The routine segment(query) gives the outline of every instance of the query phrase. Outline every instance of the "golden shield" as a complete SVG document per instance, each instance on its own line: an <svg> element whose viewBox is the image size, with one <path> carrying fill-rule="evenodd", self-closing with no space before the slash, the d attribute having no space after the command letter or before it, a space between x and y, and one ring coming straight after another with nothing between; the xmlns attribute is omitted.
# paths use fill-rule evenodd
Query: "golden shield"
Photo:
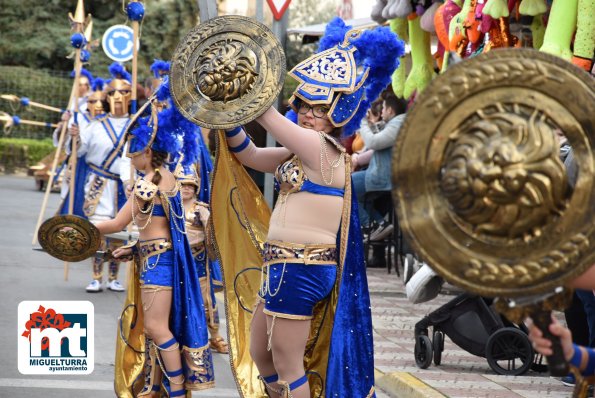
<svg viewBox="0 0 595 398"><path fill-rule="evenodd" d="M239 16L223 16L214 18L193 28L179 44L173 55L170 76L170 89L175 105L186 118L201 126L212 129L227 129L248 123L260 115L273 104L282 89L286 68L285 56L278 40L266 26L252 19Z"/></svg>
<svg viewBox="0 0 595 398"><path fill-rule="evenodd" d="M47 253L54 257L64 261L75 262L81 261L94 255L99 248L101 240L99 231L94 225L84 218L74 215L54 216L46 221L40 226L38 233L38 239L40 244Z"/></svg>
<svg viewBox="0 0 595 398"><path fill-rule="evenodd" d="M594 185L595 113L595 83L593 77L560 58L529 49L501 49L456 64L435 79L418 98L407 116L393 150L393 194L402 228L416 252L447 280L474 293L486 296L516 297L552 291L580 274L595 263L595 189ZM559 155L558 133L563 133L573 150L578 166L576 179L570 177Z"/></svg>

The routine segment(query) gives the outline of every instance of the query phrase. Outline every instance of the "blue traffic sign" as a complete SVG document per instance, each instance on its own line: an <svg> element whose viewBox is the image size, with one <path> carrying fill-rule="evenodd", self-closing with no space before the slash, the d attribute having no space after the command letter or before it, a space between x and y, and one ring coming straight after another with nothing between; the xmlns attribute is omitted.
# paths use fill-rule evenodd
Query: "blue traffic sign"
<svg viewBox="0 0 595 398"><path fill-rule="evenodd" d="M105 53L112 60L120 62L125 62L131 60L133 57L133 29L125 25L114 25L107 29L102 38L102 46Z"/></svg>

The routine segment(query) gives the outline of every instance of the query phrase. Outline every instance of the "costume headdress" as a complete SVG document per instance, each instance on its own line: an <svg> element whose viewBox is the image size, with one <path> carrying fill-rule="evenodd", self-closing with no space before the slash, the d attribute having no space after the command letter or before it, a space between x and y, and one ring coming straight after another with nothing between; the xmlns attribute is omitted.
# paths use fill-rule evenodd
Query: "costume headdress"
<svg viewBox="0 0 595 398"><path fill-rule="evenodd" d="M85 68L81 68L80 73L79 79L79 83L86 83L90 88L93 83L94 79L92 74L87 70ZM70 73L70 77L73 78L75 77L75 72L74 70Z"/></svg>
<svg viewBox="0 0 595 398"><path fill-rule="evenodd" d="M387 27L382 27L371 30L361 31L354 30L345 25L344 21L337 17L327 25L324 37L320 40L319 52L294 67L288 74L300 82L289 102L291 108L297 113L300 102L304 101L311 105L329 105L328 118L335 127L344 127L344 134L349 135L357 130L361 121L372 103L390 82L392 73L399 66L399 59L404 53L404 43Z"/></svg>
<svg viewBox="0 0 595 398"><path fill-rule="evenodd" d="M160 78L164 76L165 75L169 74L170 68L171 65L169 61L160 60L155 58L153 63L150 67L151 73L152 71L155 78Z"/></svg>
<svg viewBox="0 0 595 398"><path fill-rule="evenodd" d="M108 102L110 105L111 112L114 113L115 109L115 102L117 101L122 102L124 111L126 113L128 112L128 108L131 100L131 85L132 77L125 69L122 64L115 62L108 67L109 72L112 77L107 83L106 87L106 91L108 95Z"/></svg>
<svg viewBox="0 0 595 398"><path fill-rule="evenodd" d="M160 85L164 77L169 75L170 68L171 64L169 61L166 61L155 59L153 63L150 67L151 72L153 73L153 77L151 79L151 92L155 91Z"/></svg>
<svg viewBox="0 0 595 398"><path fill-rule="evenodd" d="M92 116L94 117L105 112L102 102L106 100L106 93L104 90L105 84L105 80L98 77L93 80L93 83L91 89L91 93L88 97L88 109Z"/></svg>
<svg viewBox="0 0 595 398"><path fill-rule="evenodd" d="M128 85L128 89L130 89L132 78L131 74L125 69L123 65L117 62L113 62L108 68L108 70L112 78L107 82L108 86L108 91L118 89L123 86Z"/></svg>
<svg viewBox="0 0 595 398"><path fill-rule="evenodd" d="M178 181L182 184L190 184L196 186L197 190L199 187L199 180L197 172L194 164L187 165L185 166L180 163L176 168L174 174Z"/></svg>
<svg viewBox="0 0 595 398"><path fill-rule="evenodd" d="M184 166L195 163L198 158L198 143L200 128L185 118L171 102L169 80L167 76L157 91L138 112L133 119L127 132L127 139L129 144L128 153L132 156L141 152L148 147L156 151L170 154L169 165L176 165L180 155L184 156L180 163ZM165 102L165 107L159 106ZM150 109L149 115L145 113Z"/></svg>

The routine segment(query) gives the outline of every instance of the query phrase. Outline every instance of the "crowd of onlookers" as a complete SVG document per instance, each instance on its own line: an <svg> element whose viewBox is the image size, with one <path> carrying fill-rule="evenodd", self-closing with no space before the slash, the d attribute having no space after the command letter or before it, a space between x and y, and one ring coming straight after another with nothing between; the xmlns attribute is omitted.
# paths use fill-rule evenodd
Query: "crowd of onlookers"
<svg viewBox="0 0 595 398"><path fill-rule="evenodd" d="M389 216L389 209L393 205L390 194L392 187L391 177L392 173L392 149L404 120L407 107L407 101L397 98L389 87L372 105L356 134L344 143L352 158L353 175L352 173L353 187L358 203L360 221L365 238L373 242L380 242L393 235L394 226ZM387 246L375 243L372 247L373 253L367 265L369 267L386 267L385 253Z"/></svg>

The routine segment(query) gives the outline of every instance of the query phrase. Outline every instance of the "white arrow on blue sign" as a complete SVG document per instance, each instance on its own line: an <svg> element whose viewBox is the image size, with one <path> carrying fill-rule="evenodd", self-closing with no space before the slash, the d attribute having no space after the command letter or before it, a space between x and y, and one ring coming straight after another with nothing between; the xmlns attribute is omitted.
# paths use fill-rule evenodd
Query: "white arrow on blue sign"
<svg viewBox="0 0 595 398"><path fill-rule="evenodd" d="M125 62L131 60L133 57L133 30L131 27L124 25L114 25L107 29L102 38L102 47L106 55L111 59L118 62Z"/></svg>

